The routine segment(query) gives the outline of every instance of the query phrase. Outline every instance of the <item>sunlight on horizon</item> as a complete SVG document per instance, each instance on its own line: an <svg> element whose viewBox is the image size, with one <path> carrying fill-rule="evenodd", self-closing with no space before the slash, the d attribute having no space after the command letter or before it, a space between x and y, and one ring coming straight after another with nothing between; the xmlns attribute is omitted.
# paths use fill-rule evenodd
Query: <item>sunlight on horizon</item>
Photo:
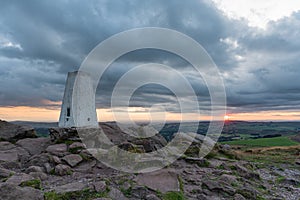
<svg viewBox="0 0 300 200"><path fill-rule="evenodd" d="M17 107L0 107L0 119L8 121L26 121L49 122L57 122L59 118L60 113L60 109L49 109L45 107L37 107L19 106ZM240 120L249 121L300 121L300 111L260 111L262 112L250 113L252 112L244 113L231 113L223 117L225 121L231 120L230 121ZM116 121L110 109L97 109L98 121L102 122L109 121ZM132 113L130 114L131 119L135 121L149 121L149 112L139 113L138 114ZM185 119L192 121L207 121L211 120L211 116L199 116L192 113L188 113ZM180 113L172 113L168 112L165 113L166 121L180 121L181 117L182 117ZM164 121L164 118L157 118L152 122L157 122Z"/></svg>

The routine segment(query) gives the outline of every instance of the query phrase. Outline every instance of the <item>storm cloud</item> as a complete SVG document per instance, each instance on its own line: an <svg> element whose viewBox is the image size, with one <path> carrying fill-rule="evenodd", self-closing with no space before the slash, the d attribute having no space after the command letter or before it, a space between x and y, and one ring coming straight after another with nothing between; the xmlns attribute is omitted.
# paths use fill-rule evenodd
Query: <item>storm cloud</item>
<svg viewBox="0 0 300 200"><path fill-rule="evenodd" d="M67 72L77 70L90 51L102 41L114 34L133 28L152 27L160 27L173 29L186 34L194 39L203 46L219 68L226 88L228 108L230 112L247 112L273 110L291 110L300 109L300 59L300 11L275 22L271 20L265 30L247 26L246 20L237 20L229 19L208 0L199 1L193 0L185 1L175 0L171 1L151 0L124 0L120 1L98 0L84 2L79 0L71 1L41 1L37 0L23 1L4 1L0 1L0 106L54 106L48 103L62 100ZM101 80L97 95L97 106L103 108L109 107L111 94L114 86L117 81L130 67L150 62L166 64L175 68L187 77L199 98L201 109L209 109L209 94L204 82L196 76L188 62L178 56L155 50L145 50L130 53L119 58L109 69ZM178 112L176 99L170 90L156 85L149 85L136 91L136 96L132 98L131 106L137 106L148 107L155 103L165 104L170 112Z"/></svg>

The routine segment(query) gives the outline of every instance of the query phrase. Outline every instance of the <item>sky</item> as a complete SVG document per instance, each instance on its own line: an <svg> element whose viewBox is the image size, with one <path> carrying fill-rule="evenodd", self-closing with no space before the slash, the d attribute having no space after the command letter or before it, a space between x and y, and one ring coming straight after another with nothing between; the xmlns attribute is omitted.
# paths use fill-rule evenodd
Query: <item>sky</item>
<svg viewBox="0 0 300 200"><path fill-rule="evenodd" d="M288 120L300 120L300 59L300 2L293 0L270 0L266 1L254 0L174 0L170 1L156 0L101 0L81 1L77 0L49 1L30 0L26 1L2 0L0 4L0 119L11 121L17 120L40 121L58 121L67 72L77 70L90 51L102 41L117 33L134 28L153 27L169 28L183 33L193 38L202 45L218 66L225 85L227 100L227 113L233 120L261 120L265 121ZM151 62L165 64L173 67L188 78L199 98L199 105L204 115L200 118L190 109L183 114L190 116L191 120L209 120L209 95L203 81L199 80L187 62L175 55L157 50L145 50L130 53L121 57L108 69L97 90L96 101L98 117L100 121L114 120L110 108L111 94L116 81L129 69L133 66ZM149 120L149 110L163 108L164 115L151 116L158 120L166 116L168 120L179 120L178 103L172 91L157 85L149 85L138 89L132 99L130 111L131 117L136 120ZM149 77L153 73L153 69L149 69ZM127 109L120 107L120 112Z"/></svg>

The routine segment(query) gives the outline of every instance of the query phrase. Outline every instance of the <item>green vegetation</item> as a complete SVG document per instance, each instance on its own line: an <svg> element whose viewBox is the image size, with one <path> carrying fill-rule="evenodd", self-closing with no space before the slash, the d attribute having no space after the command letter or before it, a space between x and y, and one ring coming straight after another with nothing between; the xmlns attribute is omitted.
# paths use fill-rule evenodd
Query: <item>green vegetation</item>
<svg viewBox="0 0 300 200"><path fill-rule="evenodd" d="M237 193L241 194L243 196L247 199L257 199L255 194L254 193L254 192L248 190L238 189L237 188Z"/></svg>
<svg viewBox="0 0 300 200"><path fill-rule="evenodd" d="M219 139L220 142L231 141L237 139L245 139L264 138L267 136L271 136L277 134L284 136L289 136L298 134L300 127L300 122L257 122L235 121L230 121L225 123L222 133ZM199 134L205 135L209 126L209 122L188 122L180 124L180 129L184 132L195 132L196 129ZM177 131L178 133L179 123L166 123L160 131L160 134L165 137L169 142Z"/></svg>
<svg viewBox="0 0 300 200"><path fill-rule="evenodd" d="M64 140L63 143L67 144L65 145L70 145L74 143L76 141L70 140ZM60 141L56 143L61 143L63 141Z"/></svg>
<svg viewBox="0 0 300 200"><path fill-rule="evenodd" d="M146 152L142 149L136 146L133 146L128 149L127 150L128 152L135 153L144 153Z"/></svg>
<svg viewBox="0 0 300 200"><path fill-rule="evenodd" d="M232 186L235 188L236 188L240 185L236 182L232 182L231 185Z"/></svg>
<svg viewBox="0 0 300 200"><path fill-rule="evenodd" d="M213 151L209 152L205 157L205 158L210 159L217 157L217 153Z"/></svg>
<svg viewBox="0 0 300 200"><path fill-rule="evenodd" d="M72 170L68 170L66 174L68 175L72 175L73 174Z"/></svg>
<svg viewBox="0 0 300 200"><path fill-rule="evenodd" d="M258 195L256 198L258 200L267 200L263 197Z"/></svg>
<svg viewBox="0 0 300 200"><path fill-rule="evenodd" d="M19 186L24 187L32 187L36 189L41 189L41 181L37 179L32 180L26 181L20 184L22 185Z"/></svg>
<svg viewBox="0 0 300 200"><path fill-rule="evenodd" d="M178 179L180 190L183 194L184 191L184 184L182 178L179 176L178 175Z"/></svg>
<svg viewBox="0 0 300 200"><path fill-rule="evenodd" d="M251 139L239 140L223 142L220 144L228 144L232 146L233 151L224 152L227 158L232 158L245 160L257 163L260 167L264 167L266 165L271 165L279 167L283 164L288 164L295 165L295 156L299 155L300 149L300 143L292 140L289 136L283 136L279 137L267 138ZM223 152L218 151L218 155ZM228 154L232 153L232 155Z"/></svg>
<svg viewBox="0 0 300 200"><path fill-rule="evenodd" d="M178 179L180 191L179 192L171 191L164 194L163 195L160 191L156 191L158 197L162 198L164 200L184 200L186 199L184 195L184 184L182 179L179 175L178 178Z"/></svg>
<svg viewBox="0 0 300 200"><path fill-rule="evenodd" d="M79 152L79 151L83 149L82 147L79 147L75 148L69 149L69 152L73 154L75 154Z"/></svg>
<svg viewBox="0 0 300 200"><path fill-rule="evenodd" d="M130 178L126 175L122 177L120 177L120 179L116 182L120 187L120 189L123 194L127 197L130 197L132 194L132 186L134 183L132 179L128 179Z"/></svg>
<svg viewBox="0 0 300 200"><path fill-rule="evenodd" d="M281 164L289 164L293 166L296 165L295 160L297 156L300 152L300 143L295 142L291 140L287 137L280 137L276 138L271 138L259 139L245 140L230 142L225 143L232 145L233 151L239 159L246 160L252 162L256 162L257 166L264 167L267 165L277 166L279 169L281 166Z"/></svg>
<svg viewBox="0 0 300 200"><path fill-rule="evenodd" d="M86 154L81 152L79 155L81 156L84 161L89 161L92 159L89 157L90 156Z"/></svg>
<svg viewBox="0 0 300 200"><path fill-rule="evenodd" d="M283 176L278 176L276 180L276 183L281 183L287 179Z"/></svg>
<svg viewBox="0 0 300 200"><path fill-rule="evenodd" d="M199 155L200 147L202 146L195 145L191 145L185 152L184 154L187 156L192 157L198 157Z"/></svg>
<svg viewBox="0 0 300 200"><path fill-rule="evenodd" d="M127 189L126 189L122 187L120 187L121 191L126 197L130 197L132 194L132 187L131 186Z"/></svg>
<svg viewBox="0 0 300 200"><path fill-rule="evenodd" d="M234 159L238 160L239 158L238 157L233 151L219 150L218 153L220 156L220 157L224 157L230 159Z"/></svg>
<svg viewBox="0 0 300 200"><path fill-rule="evenodd" d="M2 182L6 182L10 177L14 175L14 174L15 173L11 172L8 177L4 178L1 179Z"/></svg>
<svg viewBox="0 0 300 200"><path fill-rule="evenodd" d="M209 167L210 166L210 162L205 159L201 161L196 163L199 167Z"/></svg>
<svg viewBox="0 0 300 200"><path fill-rule="evenodd" d="M276 137L274 138L265 138L253 139L241 140L224 142L221 143L232 145L238 145L252 147L263 147L282 146L289 146L298 145L299 143L290 139L289 137Z"/></svg>
<svg viewBox="0 0 300 200"><path fill-rule="evenodd" d="M182 192L167 192L167 193L163 195L163 200L185 200L185 198Z"/></svg>
<svg viewBox="0 0 300 200"><path fill-rule="evenodd" d="M49 173L49 174L54 175L55 175L55 170L56 169L52 168Z"/></svg>
<svg viewBox="0 0 300 200"><path fill-rule="evenodd" d="M257 163L263 167L266 165L270 165L280 167L282 163L283 164L286 164L295 165L295 154L296 156L299 150L295 148L291 149L278 149L270 150L262 152L249 153L245 153L242 155L240 155L242 159Z"/></svg>

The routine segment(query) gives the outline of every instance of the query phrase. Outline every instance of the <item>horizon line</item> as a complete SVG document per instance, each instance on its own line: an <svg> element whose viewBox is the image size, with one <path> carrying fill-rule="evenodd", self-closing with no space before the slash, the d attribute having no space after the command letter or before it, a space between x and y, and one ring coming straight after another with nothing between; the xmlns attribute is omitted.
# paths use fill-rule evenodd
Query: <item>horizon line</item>
<svg viewBox="0 0 300 200"><path fill-rule="evenodd" d="M223 121L224 123L233 122L252 122L250 123L261 122L269 123L276 122L300 122L300 120L214 120L214 122ZM196 123L207 122L211 122L211 120L199 120L183 121L175 120L172 120L168 121L153 121L153 123L164 123L162 122L171 123L181 123L179 122L186 123ZM59 121L36 121L18 120L10 120L0 119L0 121L5 121L13 123L14 122L24 122L41 123L59 123ZM115 123L118 121L98 121L98 123ZM149 123L149 121L136 121L136 123ZM123 121L120 123L129 123L129 121Z"/></svg>

